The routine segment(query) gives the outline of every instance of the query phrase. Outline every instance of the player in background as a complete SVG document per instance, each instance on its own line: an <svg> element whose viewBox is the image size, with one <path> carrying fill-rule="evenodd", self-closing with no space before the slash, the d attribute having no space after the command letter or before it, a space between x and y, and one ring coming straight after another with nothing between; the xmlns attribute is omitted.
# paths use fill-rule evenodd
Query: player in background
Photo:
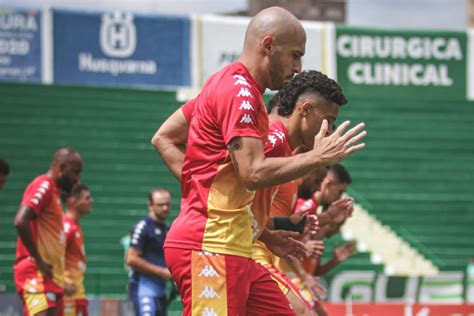
<svg viewBox="0 0 474 316"><path fill-rule="evenodd" d="M150 192L148 198L148 215L139 221L135 226L132 232L130 243L126 256L126 262L133 272L130 277L129 284L129 294L134 306L135 312L137 316L143 316L152 315L163 316L167 314L167 308L166 285L167 281L171 276L166 266L163 249L163 245L168 231L167 220L170 211L172 198L170 192L161 188L157 188Z"/></svg>
<svg viewBox="0 0 474 316"><path fill-rule="evenodd" d="M295 206L295 212L311 214L315 214L319 205L324 205L324 212L318 215L320 217L332 214L333 222L322 225L319 232L306 240L306 242L322 242L324 238L329 238L334 234L338 232L342 224L351 216L353 209L353 203L352 198L342 198L352 180L347 170L340 163L329 167L326 177L320 178L316 182L312 176L305 177L299 185L298 194L299 197ZM323 275L339 264L355 254L355 245L352 241L340 246L335 245L333 249L333 257L326 263L320 265L320 259L310 258L305 258L303 265L295 260L282 260L276 265L281 269L293 277L292 280L301 290L303 297L313 302L315 311L319 315L326 315L324 308L318 301L319 295L315 290L319 288L314 277Z"/></svg>
<svg viewBox="0 0 474 316"><path fill-rule="evenodd" d="M87 263L84 242L84 237L80 222L83 217L91 213L93 203L93 199L89 190L86 185L81 184L74 187L70 194L66 198L66 209L64 217L64 229L66 237L66 261L64 291L64 316L88 316L88 303L85 292L84 283L84 277Z"/></svg>
<svg viewBox="0 0 474 316"><path fill-rule="evenodd" d="M10 168L8 164L4 159L0 159L0 190L2 189L6 182L10 172Z"/></svg>
<svg viewBox="0 0 474 316"><path fill-rule="evenodd" d="M28 186L25 191L18 211L14 220L14 224L18 232L18 236L16 252L16 261L14 265L14 278L16 289L24 305L25 315L63 315L63 296L65 257L65 236L63 222L63 211L60 199L61 193L69 193L74 186L79 183L82 170L82 160L80 154L69 146L58 150L54 155L49 170L45 173L35 178Z"/></svg>

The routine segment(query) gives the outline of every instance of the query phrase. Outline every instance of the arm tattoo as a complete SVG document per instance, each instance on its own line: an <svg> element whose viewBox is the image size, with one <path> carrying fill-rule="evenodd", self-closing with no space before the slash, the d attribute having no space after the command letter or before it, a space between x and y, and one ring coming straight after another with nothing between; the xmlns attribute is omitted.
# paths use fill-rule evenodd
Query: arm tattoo
<svg viewBox="0 0 474 316"><path fill-rule="evenodd" d="M235 139L231 141L228 146L228 150L230 154L231 159L233 163L234 168L237 173L239 172L239 166L237 161L235 158L235 151L240 149L241 147L241 145Z"/></svg>

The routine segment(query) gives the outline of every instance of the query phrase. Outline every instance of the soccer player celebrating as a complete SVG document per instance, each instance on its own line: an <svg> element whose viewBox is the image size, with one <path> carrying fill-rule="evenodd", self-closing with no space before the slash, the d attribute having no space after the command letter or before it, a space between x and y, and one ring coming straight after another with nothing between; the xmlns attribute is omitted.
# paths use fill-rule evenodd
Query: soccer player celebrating
<svg viewBox="0 0 474 316"><path fill-rule="evenodd" d="M79 182L82 169L82 160L78 152L71 148L67 147L59 149L54 155L52 162L47 173L39 176L32 181L25 190L21 204L14 221L19 237L17 241L16 260L14 267L14 275L15 285L20 297L23 302L25 315L61 315L63 310L63 293L65 260L65 236L63 222L63 212L60 200L61 192L66 193L71 191L74 185Z"/></svg>
<svg viewBox="0 0 474 316"><path fill-rule="evenodd" d="M66 236L66 262L65 273L64 296L64 312L65 316L88 316L88 303L83 282L86 268L86 258L83 234L80 222L82 217L89 214L92 210L93 199L87 186L82 184L74 187L72 191L66 198L66 203L67 209L64 216L64 229Z"/></svg>
<svg viewBox="0 0 474 316"><path fill-rule="evenodd" d="M166 221L170 211L171 203L171 196L170 192L162 188L158 188L149 193L148 206L149 214L140 221L134 228L132 233L129 247L126 256L126 263L132 268L133 272L130 278L129 287L129 293L137 316L155 315L160 316L165 316L167 310L166 283L171 277L164 260L163 247L164 242L168 229Z"/></svg>
<svg viewBox="0 0 474 316"><path fill-rule="evenodd" d="M209 78L198 97L173 114L159 129L152 141L173 173L181 178L182 192L181 211L171 228L165 243L166 262L181 294L184 315L209 313L261 315L267 313L276 313L282 315L295 315L288 301L265 269L251 259L251 247L256 233L253 229L258 227L250 208L255 196L255 189L273 186L299 177L318 166L332 164L363 148L365 144L357 144L365 135L362 123L342 135L350 122L343 123L335 133L327 136L328 122L324 121L315 147L300 156L298 160L287 158L265 158L264 145L268 131L268 118L264 105L262 95L266 88L279 89L297 73L301 71L301 59L305 49L306 35L299 21L289 11L274 7L262 11L251 20L246 33L243 50L239 60L224 68ZM300 243L287 238L288 234L263 230L259 238L267 244L279 244L284 243L297 251ZM185 157L183 145L187 142Z"/></svg>

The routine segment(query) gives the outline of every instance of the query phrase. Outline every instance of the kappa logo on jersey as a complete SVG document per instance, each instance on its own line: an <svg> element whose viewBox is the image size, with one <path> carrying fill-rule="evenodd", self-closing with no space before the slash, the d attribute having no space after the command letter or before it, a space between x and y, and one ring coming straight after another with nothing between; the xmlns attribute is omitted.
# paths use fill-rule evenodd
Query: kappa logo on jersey
<svg viewBox="0 0 474 316"><path fill-rule="evenodd" d="M240 122L241 123L249 124L253 124L253 121L249 114L244 114L241 119Z"/></svg>
<svg viewBox="0 0 474 316"><path fill-rule="evenodd" d="M240 104L239 110L250 110L254 111L254 109L250 102L246 100L244 100L241 105Z"/></svg>
<svg viewBox="0 0 474 316"><path fill-rule="evenodd" d="M284 132L276 130L271 134L269 134L268 139L268 141L272 144L272 148L273 146L274 148L277 141L277 139L280 139L282 142L285 138L285 136Z"/></svg>
<svg viewBox="0 0 474 316"><path fill-rule="evenodd" d="M216 292L212 286L205 286L203 291L202 292L199 296L201 298L217 298L215 297L220 298L220 297L217 292Z"/></svg>
<svg viewBox="0 0 474 316"><path fill-rule="evenodd" d="M161 229L157 228L155 230L155 234L157 235L161 235L162 233Z"/></svg>
<svg viewBox="0 0 474 316"><path fill-rule="evenodd" d="M202 316L218 316L218 315L213 308L211 308L205 307L204 312L203 310Z"/></svg>
<svg viewBox="0 0 474 316"><path fill-rule="evenodd" d="M253 99L253 96L249 91L247 88L241 88L238 94L237 93L237 97L252 97Z"/></svg>
<svg viewBox="0 0 474 316"><path fill-rule="evenodd" d="M235 85L244 85L250 87L249 83L247 82L246 78L240 75L235 75L232 77L237 79L234 84Z"/></svg>
<svg viewBox="0 0 474 316"><path fill-rule="evenodd" d="M212 266L206 264L198 276L211 277L218 277L219 275Z"/></svg>

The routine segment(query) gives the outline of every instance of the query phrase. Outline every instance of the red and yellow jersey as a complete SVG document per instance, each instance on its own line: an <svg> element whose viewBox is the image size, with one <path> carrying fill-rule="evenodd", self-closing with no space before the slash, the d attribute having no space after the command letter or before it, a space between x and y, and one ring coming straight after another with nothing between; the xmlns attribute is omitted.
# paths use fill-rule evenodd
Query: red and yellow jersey
<svg viewBox="0 0 474 316"><path fill-rule="evenodd" d="M48 291L57 292L61 292L64 280L65 252L65 237L63 225L63 212L60 200L60 191L55 182L49 175L45 174L34 179L29 185L25 191L22 199L21 206L27 206L33 210L36 216L30 223L33 240L42 259L53 268L53 280L44 279L44 286ZM23 270L28 271L28 275L33 270L38 271L35 262L18 236L17 242L15 270ZM18 290L23 289L25 281L28 284L28 280L16 282ZM46 289L34 289L40 292ZM17 271L20 275L22 271Z"/></svg>
<svg viewBox="0 0 474 316"><path fill-rule="evenodd" d="M199 250L246 257L250 258L253 233L252 226L254 219L251 209L251 204L254 199L255 192L247 190L238 177L230 158L227 146L235 137L253 137L265 142L268 130L268 116L265 108L261 90L244 65L239 62L235 62L221 70L209 78L198 97L185 105L193 108L189 112L184 108L185 117L191 118L190 122L187 148L182 171L181 186L182 191L181 212L171 227L167 236L165 247Z"/></svg>
<svg viewBox="0 0 474 316"><path fill-rule="evenodd" d="M293 150L290 144L287 130L282 121L278 120L272 121L269 127L269 131L268 138L265 144L264 151L266 157L286 157L291 156ZM280 188L286 184L282 185L276 186L257 190L254 202L252 205L252 210L256 220L255 226L256 224L258 228L255 238L262 232L270 216L271 210L273 208L274 198L280 194Z"/></svg>
<svg viewBox="0 0 474 316"><path fill-rule="evenodd" d="M273 211L276 200L279 200L279 205L283 202L284 198L288 196L287 191L288 184L280 184L282 185L257 190L255 200L252 206L252 210L257 221L258 228L257 232L261 233L270 217L274 217ZM289 141L289 137L287 129L281 121L277 119L271 122L269 129L268 139L265 145L265 157L286 157L291 156L293 150ZM263 265L270 264L274 264L274 256L263 243L257 240L252 247L252 259ZM288 183L293 188L293 181ZM292 196L291 194L290 203L283 204L291 204ZM287 215L276 215L279 216L289 216Z"/></svg>
<svg viewBox="0 0 474 316"><path fill-rule="evenodd" d="M79 223L75 221L72 217L65 215L64 218L64 229L66 236L66 253L65 282L74 284L76 288L76 293L70 296L65 295L65 298L72 299L86 299L84 284L83 284L86 267L86 258L82 228Z"/></svg>

